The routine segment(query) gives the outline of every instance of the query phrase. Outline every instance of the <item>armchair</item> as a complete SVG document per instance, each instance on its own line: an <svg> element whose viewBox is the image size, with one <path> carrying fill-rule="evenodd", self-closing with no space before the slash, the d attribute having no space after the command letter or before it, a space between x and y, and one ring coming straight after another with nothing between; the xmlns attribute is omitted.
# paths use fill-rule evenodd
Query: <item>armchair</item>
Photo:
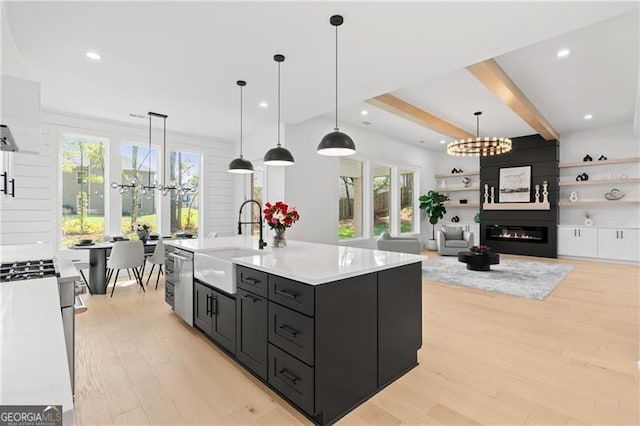
<svg viewBox="0 0 640 426"><path fill-rule="evenodd" d="M453 256L462 251L467 251L474 245L474 237L473 232L467 231L463 231L463 228L459 227L451 227L443 226L442 229L437 232L437 245L439 254L446 256Z"/></svg>
<svg viewBox="0 0 640 426"><path fill-rule="evenodd" d="M378 250L398 252L414 254L420 254L421 250L421 243L418 238L406 237L393 237L386 231L381 234L377 241L377 246Z"/></svg>

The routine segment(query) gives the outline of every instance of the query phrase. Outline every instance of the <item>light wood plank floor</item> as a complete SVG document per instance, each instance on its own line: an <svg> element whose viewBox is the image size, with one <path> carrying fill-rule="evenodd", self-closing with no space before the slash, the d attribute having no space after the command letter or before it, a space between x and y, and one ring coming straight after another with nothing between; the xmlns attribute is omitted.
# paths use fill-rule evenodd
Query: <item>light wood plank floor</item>
<svg viewBox="0 0 640 426"><path fill-rule="evenodd" d="M569 260L533 260L575 264L575 269L545 301L531 300L427 281L423 281L423 346L419 353L420 365L339 421L343 424L404 424L595 425L639 425L638 352L640 267ZM89 311L76 317L76 425L126 424L309 424L304 417L219 351L215 346L181 321L164 302L162 280L157 292L151 286L145 294L129 280L119 284L112 299L107 296L84 297ZM432 259L438 254L425 251Z"/></svg>

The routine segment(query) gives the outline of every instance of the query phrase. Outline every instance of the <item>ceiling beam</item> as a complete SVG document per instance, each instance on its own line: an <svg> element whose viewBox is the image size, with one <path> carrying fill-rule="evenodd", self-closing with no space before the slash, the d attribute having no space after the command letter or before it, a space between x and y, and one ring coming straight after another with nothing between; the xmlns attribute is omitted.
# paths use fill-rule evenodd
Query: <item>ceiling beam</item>
<svg viewBox="0 0 640 426"><path fill-rule="evenodd" d="M500 99L536 131L547 140L558 140L559 134L537 109L533 104L504 71L494 59L489 59L467 67L467 70L481 82L495 95Z"/></svg>
<svg viewBox="0 0 640 426"><path fill-rule="evenodd" d="M475 138L476 136L438 117L388 93L368 100L366 102L381 109L414 122L436 132L454 139L460 139Z"/></svg>

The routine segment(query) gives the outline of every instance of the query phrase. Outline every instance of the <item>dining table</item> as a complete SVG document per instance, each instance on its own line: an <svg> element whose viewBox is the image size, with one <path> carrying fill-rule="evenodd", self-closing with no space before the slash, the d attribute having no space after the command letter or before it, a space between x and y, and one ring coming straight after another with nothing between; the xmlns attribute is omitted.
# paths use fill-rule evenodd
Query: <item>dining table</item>
<svg viewBox="0 0 640 426"><path fill-rule="evenodd" d="M106 294L107 286L107 257L117 241L110 241L106 242L99 242L88 244L78 244L70 246L69 249L82 250L89 250L89 276L88 285L92 294ZM145 253L153 253L159 240L147 240L143 242ZM144 265L141 273L144 272Z"/></svg>

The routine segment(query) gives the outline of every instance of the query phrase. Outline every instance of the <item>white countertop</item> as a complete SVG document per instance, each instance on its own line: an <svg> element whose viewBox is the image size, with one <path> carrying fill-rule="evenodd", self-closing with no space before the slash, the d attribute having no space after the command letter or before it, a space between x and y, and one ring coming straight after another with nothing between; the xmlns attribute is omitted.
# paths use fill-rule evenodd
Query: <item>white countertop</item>
<svg viewBox="0 0 640 426"><path fill-rule="evenodd" d="M334 245L311 243L292 240L287 240L287 247L281 248L273 248L268 246L258 254L251 256L239 257L232 259L234 263L295 280L314 285L326 283L378 271L423 261L427 257L417 255ZM210 250L240 247L257 249L258 243L257 237L244 236L235 237L192 239L166 241L165 244L195 252L205 252Z"/></svg>
<svg viewBox="0 0 640 426"><path fill-rule="evenodd" d="M73 420L73 402L58 291L57 278L49 278L0 283L0 405L63 405L63 424L71 424Z"/></svg>
<svg viewBox="0 0 640 426"><path fill-rule="evenodd" d="M54 257L54 251L51 244L21 244L17 245L4 245L0 246L0 261L4 262L13 261L24 261L31 260L50 259Z"/></svg>

